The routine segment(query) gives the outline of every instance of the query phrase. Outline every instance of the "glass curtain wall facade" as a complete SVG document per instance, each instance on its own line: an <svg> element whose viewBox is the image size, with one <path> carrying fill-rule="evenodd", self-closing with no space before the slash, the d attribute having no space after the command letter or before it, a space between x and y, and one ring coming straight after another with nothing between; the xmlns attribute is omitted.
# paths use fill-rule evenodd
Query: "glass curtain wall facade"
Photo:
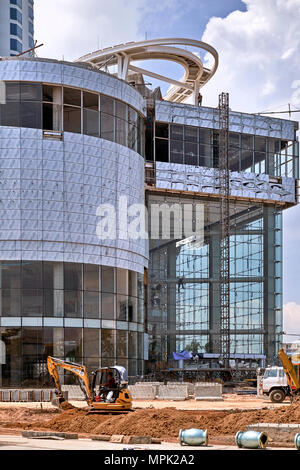
<svg viewBox="0 0 300 470"><path fill-rule="evenodd" d="M1 261L1 285L0 305L2 325L6 322L16 326L0 327L0 337L6 353L2 355L2 386L11 386L50 385L46 362L48 355L84 364L91 370L103 366L108 366L116 363L125 367L132 375L143 374L143 332L139 331L144 323L144 280L142 275L135 272L113 267L76 263L62 263L25 261L21 262ZM26 326L28 320L37 326ZM106 328L100 328L100 320ZM72 374L67 379L72 380Z"/></svg>
<svg viewBox="0 0 300 470"><path fill-rule="evenodd" d="M133 107L119 100L102 94L85 91L71 87L28 82L13 82L3 81L0 90L0 126L23 127L48 131L66 132L77 133L102 138L130 148L138 153L143 155L144 138L143 119Z"/></svg>
<svg viewBox="0 0 300 470"><path fill-rule="evenodd" d="M278 177L289 177L298 178L299 172L298 149L298 142L242 133L229 132L229 170L234 171L252 172L258 174L267 174ZM214 168L218 168L219 134L217 130L184 125L161 123L157 122L155 126L155 160L158 161Z"/></svg>
<svg viewBox="0 0 300 470"><path fill-rule="evenodd" d="M148 193L149 227L156 222L160 227L160 236L149 240L148 304L149 358L147 367L148 371L161 368L176 367L176 363L172 358L172 354L186 349L200 353L220 353L220 248L219 202L208 199L184 196L159 195ZM258 203L234 202L230 206L230 331L230 345L231 353L240 354L266 354L270 360L276 357L282 330L282 296L281 273L282 266L281 213L278 208ZM203 205L204 216L203 220L204 230L203 243L197 245L184 236L185 229L184 225L182 236L164 240L162 226L162 219L158 220L156 213L151 211L152 205L167 204L170 208L175 204L192 206L196 204Z"/></svg>

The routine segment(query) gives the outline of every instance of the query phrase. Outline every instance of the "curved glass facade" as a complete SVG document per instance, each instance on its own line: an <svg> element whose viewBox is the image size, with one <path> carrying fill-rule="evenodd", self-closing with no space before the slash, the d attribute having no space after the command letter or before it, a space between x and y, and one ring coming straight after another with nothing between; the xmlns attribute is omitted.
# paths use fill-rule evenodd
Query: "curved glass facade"
<svg viewBox="0 0 300 470"><path fill-rule="evenodd" d="M15 82L3 81L0 88L0 126L7 126L40 129L47 131L78 133L105 139L127 147L142 155L144 146L144 124L143 117L131 106L119 100L106 95L66 86L27 82Z"/></svg>
<svg viewBox="0 0 300 470"><path fill-rule="evenodd" d="M116 364L126 367L130 375L143 374L144 308L144 279L142 275L124 269L76 263L64 263L29 261L16 262L1 261L1 348L2 386L47 385L49 380L46 364L47 355L51 355L77 362L83 362L89 369Z"/></svg>

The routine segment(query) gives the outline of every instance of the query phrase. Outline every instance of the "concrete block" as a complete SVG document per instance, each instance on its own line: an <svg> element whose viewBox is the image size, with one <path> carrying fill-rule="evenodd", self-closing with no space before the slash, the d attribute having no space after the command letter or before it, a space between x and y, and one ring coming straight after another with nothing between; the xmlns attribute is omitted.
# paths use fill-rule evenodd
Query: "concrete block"
<svg viewBox="0 0 300 470"><path fill-rule="evenodd" d="M11 390L10 393L10 401L15 402L19 402L20 400L20 391L18 390Z"/></svg>
<svg viewBox="0 0 300 470"><path fill-rule="evenodd" d="M33 390L32 393L32 401L37 402L41 402L42 400L42 391L40 390Z"/></svg>
<svg viewBox="0 0 300 470"><path fill-rule="evenodd" d="M92 436L91 439L93 440L106 441L110 441L111 436L107 435L94 435L96 436Z"/></svg>
<svg viewBox="0 0 300 470"><path fill-rule="evenodd" d="M1 396L2 394L1 400L4 402L10 402L11 400L11 391L9 390L2 390Z"/></svg>
<svg viewBox="0 0 300 470"><path fill-rule="evenodd" d="M195 387L194 383L188 382L179 382L181 383L175 382L167 382L167 385L186 385L188 388L188 393L189 395L193 395L194 393L194 387Z"/></svg>
<svg viewBox="0 0 300 470"><path fill-rule="evenodd" d="M128 444L151 444L152 442L152 438L149 436L124 436L123 443Z"/></svg>
<svg viewBox="0 0 300 470"><path fill-rule="evenodd" d="M161 444L161 439L157 438L151 438L151 443L154 444Z"/></svg>
<svg viewBox="0 0 300 470"><path fill-rule="evenodd" d="M125 436L123 435L113 435L111 436L109 441L115 443L122 443L123 441Z"/></svg>
<svg viewBox="0 0 300 470"><path fill-rule="evenodd" d="M156 398L157 390L157 386L155 385L141 384L138 384L134 385L129 385L129 389L132 395L133 399L147 399L152 400Z"/></svg>
<svg viewBox="0 0 300 470"><path fill-rule="evenodd" d="M222 391L222 385L217 383L214 383L205 382L201 383L196 383L195 385L194 392L195 400L204 400L219 401L223 400Z"/></svg>
<svg viewBox="0 0 300 470"><path fill-rule="evenodd" d="M68 395L68 399L73 400L83 400L85 399L84 394L81 389L79 385L62 385L63 386L61 388L64 394L66 392Z"/></svg>
<svg viewBox="0 0 300 470"><path fill-rule="evenodd" d="M188 385L177 384L174 384L170 385L159 385L158 387L156 399L170 400L174 400L178 401L185 400L189 397L188 389Z"/></svg>
<svg viewBox="0 0 300 470"><path fill-rule="evenodd" d="M54 392L50 390L42 390L42 401L45 402L51 402L52 398L54 394Z"/></svg>
<svg viewBox="0 0 300 470"><path fill-rule="evenodd" d="M78 434L73 433L55 432L34 431L33 431L22 431L22 437L31 438L38 438L57 437L65 439L78 439Z"/></svg>

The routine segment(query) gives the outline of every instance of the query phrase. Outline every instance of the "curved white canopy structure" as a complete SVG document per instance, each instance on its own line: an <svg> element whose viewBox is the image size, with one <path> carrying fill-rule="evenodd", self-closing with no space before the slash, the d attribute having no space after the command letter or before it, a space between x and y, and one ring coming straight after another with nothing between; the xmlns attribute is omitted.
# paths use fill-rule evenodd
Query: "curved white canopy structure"
<svg viewBox="0 0 300 470"><path fill-rule="evenodd" d="M170 83L171 86L164 98L166 100L179 103L184 101L188 97L192 96L196 104L200 88L211 79L218 67L218 53L213 47L201 41L185 38L165 38L126 43L90 53L79 58L75 62L86 62L99 68L106 66L118 65L118 77L127 81L129 71L139 73ZM179 81L133 65L132 62L139 61L153 60L154 59L172 61L184 67L184 75ZM202 61L197 53L187 50L188 46L194 48L210 53L213 57L214 61L213 65L211 69L204 67Z"/></svg>

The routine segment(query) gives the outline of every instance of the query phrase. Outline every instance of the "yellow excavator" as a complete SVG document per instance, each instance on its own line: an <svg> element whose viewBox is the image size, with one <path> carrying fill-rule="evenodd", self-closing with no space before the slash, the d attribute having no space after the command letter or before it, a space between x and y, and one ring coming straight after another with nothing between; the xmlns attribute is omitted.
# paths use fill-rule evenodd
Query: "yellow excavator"
<svg viewBox="0 0 300 470"><path fill-rule="evenodd" d="M53 400L53 404L59 407L65 400L61 387L58 369L59 367L72 373L77 377L80 387L84 394L89 408L87 413L113 413L118 414L132 412L132 397L128 387L128 383L127 372L125 368L121 366L103 367L92 372L92 380L90 381L86 366L57 358L48 356L47 361L47 365L49 373L55 384L56 399ZM107 381L108 376L110 378L109 385Z"/></svg>

